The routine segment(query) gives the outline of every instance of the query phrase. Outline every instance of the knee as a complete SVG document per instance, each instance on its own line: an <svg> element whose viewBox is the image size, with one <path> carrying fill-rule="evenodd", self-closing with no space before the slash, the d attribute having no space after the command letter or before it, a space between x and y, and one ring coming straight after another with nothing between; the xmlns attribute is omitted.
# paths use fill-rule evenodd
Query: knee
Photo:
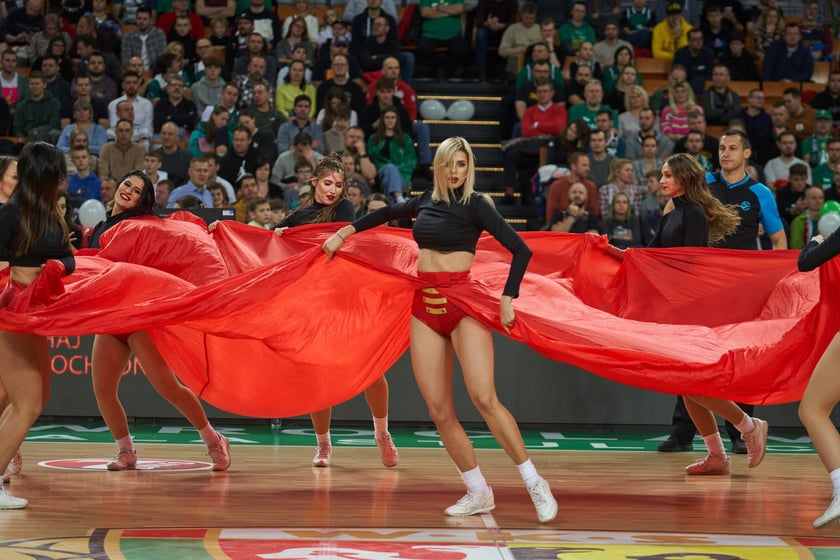
<svg viewBox="0 0 840 560"><path fill-rule="evenodd" d="M38 419L44 406L43 398L33 398L22 401L14 402L13 405L19 418L23 421L31 425Z"/></svg>
<svg viewBox="0 0 840 560"><path fill-rule="evenodd" d="M457 419L453 408L444 406L439 407L437 406L428 405L427 407L429 415L431 419L439 430L443 427L450 425L453 423L457 423Z"/></svg>
<svg viewBox="0 0 840 560"><path fill-rule="evenodd" d="M803 425L807 428L822 418L828 418L830 411L822 411L820 406L813 399L803 398L798 408L798 416Z"/></svg>
<svg viewBox="0 0 840 560"><path fill-rule="evenodd" d="M495 392L489 392L472 396L472 402L482 416L492 415L500 406L500 402Z"/></svg>

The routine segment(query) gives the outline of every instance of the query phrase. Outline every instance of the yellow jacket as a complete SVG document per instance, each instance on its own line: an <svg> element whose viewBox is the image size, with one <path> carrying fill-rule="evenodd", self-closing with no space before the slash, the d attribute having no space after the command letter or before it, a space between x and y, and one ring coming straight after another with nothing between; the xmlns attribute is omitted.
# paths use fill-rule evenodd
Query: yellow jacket
<svg viewBox="0 0 840 560"><path fill-rule="evenodd" d="M681 37L676 37L672 32L667 19L663 20L654 27L652 37L652 53L654 58L658 58L672 60L676 50L688 44L688 34L692 27L681 15L682 33Z"/></svg>

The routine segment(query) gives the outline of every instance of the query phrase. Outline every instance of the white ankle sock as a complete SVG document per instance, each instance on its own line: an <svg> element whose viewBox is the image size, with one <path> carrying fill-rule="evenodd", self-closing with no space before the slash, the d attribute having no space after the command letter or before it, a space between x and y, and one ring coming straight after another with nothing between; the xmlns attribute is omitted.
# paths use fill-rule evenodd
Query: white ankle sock
<svg viewBox="0 0 840 560"><path fill-rule="evenodd" d="M489 487L486 482L486 480L482 474L478 465L475 468L465 472L462 472L461 475L467 487L468 493L478 493L485 494L489 493Z"/></svg>
<svg viewBox="0 0 840 560"><path fill-rule="evenodd" d="M531 488L540 482L541 478L532 462L530 458L521 464L517 465L521 477L527 488Z"/></svg>
<svg viewBox="0 0 840 560"><path fill-rule="evenodd" d="M751 432L755 427L753 420L750 416L745 413L741 421L734 426L741 432L742 436Z"/></svg>
<svg viewBox="0 0 840 560"><path fill-rule="evenodd" d="M830 471L830 476L833 486L833 495L840 495L840 468Z"/></svg>
<svg viewBox="0 0 840 560"><path fill-rule="evenodd" d="M323 443L328 444L326 445L331 445L331 440L330 431L328 431L322 434L316 434L317 443L320 445Z"/></svg>
<svg viewBox="0 0 840 560"><path fill-rule="evenodd" d="M200 436L203 441L208 447L218 443L219 439L219 435L212 426L208 423L204 428L198 430Z"/></svg>
<svg viewBox="0 0 840 560"><path fill-rule="evenodd" d="M706 446L710 454L719 457L727 457L721 436L719 432L714 433L703 437Z"/></svg>
<svg viewBox="0 0 840 560"><path fill-rule="evenodd" d="M117 439L116 442L119 449L129 449L133 450L134 449L133 445L132 438L129 433L127 436Z"/></svg>
<svg viewBox="0 0 840 560"><path fill-rule="evenodd" d="M375 430L375 437L378 437L388 432L388 416L381 418L373 417L374 426Z"/></svg>

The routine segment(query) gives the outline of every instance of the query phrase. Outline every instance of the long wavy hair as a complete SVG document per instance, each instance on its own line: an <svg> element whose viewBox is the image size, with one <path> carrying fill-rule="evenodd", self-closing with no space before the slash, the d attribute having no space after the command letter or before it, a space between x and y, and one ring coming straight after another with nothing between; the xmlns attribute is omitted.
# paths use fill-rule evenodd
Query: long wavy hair
<svg viewBox="0 0 840 560"><path fill-rule="evenodd" d="M681 87L685 89L688 95L684 109L688 114L693 109L698 106L693 90L688 82L683 80L674 83L668 86L668 104L672 112L677 112L678 108L675 99L674 90L679 87Z"/></svg>
<svg viewBox="0 0 840 560"><path fill-rule="evenodd" d="M143 182L143 187L141 195L136 206L133 208L122 213L127 217L155 215L156 206L154 185L148 176L141 170L132 170L122 177L117 185L117 189L125 181L132 177L139 177Z"/></svg>
<svg viewBox="0 0 840 560"><path fill-rule="evenodd" d="M313 189L313 200L317 183L323 176L333 173L339 174L343 179L345 175L345 168L341 156L334 151L317 162L313 171L311 182ZM308 223L326 223L335 221L335 217L338 205L346 198L346 184L334 201L329 205L316 212L313 217Z"/></svg>
<svg viewBox="0 0 840 560"><path fill-rule="evenodd" d="M449 203L456 202L467 205L474 190L475 180L475 157L468 141L462 137L450 137L441 142L437 150L433 161L434 179L434 188L432 196L433 200ZM468 169L460 197L455 201L453 192L447 186L450 170L449 168L455 154L460 151L466 154Z"/></svg>
<svg viewBox="0 0 840 560"><path fill-rule="evenodd" d="M685 191L685 196L688 201L698 204L705 212L708 225L708 244L713 244L718 242L735 231L741 222L741 218L737 206L731 205L725 205L710 192L706 180L706 173L695 157L685 153L680 153L669 156L665 161L669 166L675 180Z"/></svg>
<svg viewBox="0 0 840 560"><path fill-rule="evenodd" d="M54 146L45 142L34 142L26 145L21 152L18 161L19 183L11 199L20 209L20 225L18 234L12 246L13 255L20 256L26 254L51 232L60 231L62 235L62 243L70 247L69 234L65 221L59 214L57 208L57 196L59 184L67 177L64 154Z"/></svg>

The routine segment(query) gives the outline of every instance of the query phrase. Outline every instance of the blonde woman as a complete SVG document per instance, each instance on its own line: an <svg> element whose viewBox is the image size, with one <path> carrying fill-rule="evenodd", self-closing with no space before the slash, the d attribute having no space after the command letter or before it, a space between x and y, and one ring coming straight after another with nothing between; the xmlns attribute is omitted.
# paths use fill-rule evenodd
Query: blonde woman
<svg viewBox="0 0 840 560"><path fill-rule="evenodd" d="M640 130L639 117L640 112L645 108L649 106L649 97L644 88L638 85L634 85L627 87L624 96L624 104L625 110L619 113L618 119L619 125L619 134L626 142L628 138L633 137L638 134Z"/></svg>
<svg viewBox="0 0 840 560"><path fill-rule="evenodd" d="M698 105L691 87L687 81L678 81L669 86L669 98L668 105L662 111L660 126L662 133L675 142L687 135L690 129L688 123L689 113L696 111L703 112L702 106Z"/></svg>
<svg viewBox="0 0 840 560"><path fill-rule="evenodd" d="M761 11L752 32L755 42L755 54L762 60L767 48L772 42L783 38L784 32L785 22L780 9L775 7L769 7Z"/></svg>
<svg viewBox="0 0 840 560"><path fill-rule="evenodd" d="M416 217L413 233L419 247L418 276L428 286L415 292L410 331L412 365L417 383L446 450L459 470L467 488L467 494L444 511L448 516L466 516L489 512L495 508L494 496L479 468L472 444L456 416L452 390L453 354L458 357L468 393L496 439L516 465L535 505L539 521L545 523L557 517L557 505L547 482L538 473L529 457L515 419L499 400L495 391L492 332L441 295L437 288L468 283L479 236L484 231L491 233L513 256L500 304L498 322L507 333L516 322L513 304L532 253L522 239L486 200L475 191L475 159L470 145L463 137L451 137L441 143L434 157L434 189L410 200L385 207L342 227L324 243L323 250L331 259L350 235L396 219Z"/></svg>
<svg viewBox="0 0 840 560"><path fill-rule="evenodd" d="M633 168L633 163L630 159L617 158L610 161L610 172L608 178L608 182L599 188L599 201L601 216L607 216L611 207L614 196L619 193L625 193L629 198L631 206L635 209L640 209L645 192L644 188L636 184Z"/></svg>
<svg viewBox="0 0 840 560"><path fill-rule="evenodd" d="M605 97L604 103L613 108L617 114L623 112L627 109L626 100L626 95L630 87L639 85L640 79L640 75L636 68L628 65L623 69L619 80L612 92Z"/></svg>

